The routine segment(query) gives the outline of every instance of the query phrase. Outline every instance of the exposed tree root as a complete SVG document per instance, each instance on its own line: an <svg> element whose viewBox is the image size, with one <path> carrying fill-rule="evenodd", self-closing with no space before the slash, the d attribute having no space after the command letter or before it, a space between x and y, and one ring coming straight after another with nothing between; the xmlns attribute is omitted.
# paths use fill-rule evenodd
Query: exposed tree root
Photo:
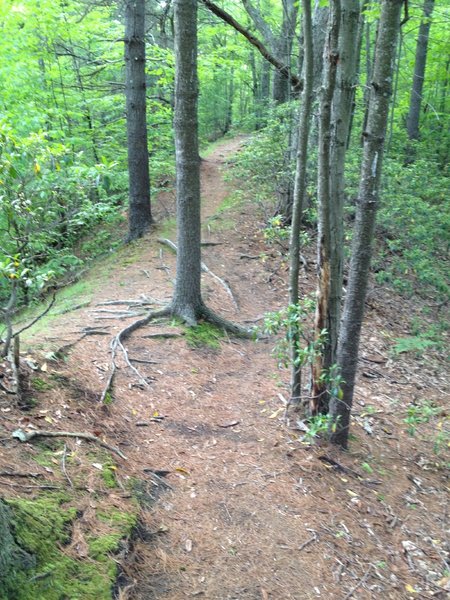
<svg viewBox="0 0 450 600"><path fill-rule="evenodd" d="M84 439L95 443L115 453L125 460L127 460L126 456L117 448L108 444L92 434L77 432L58 431L34 430L28 432L18 429L11 434L11 437L19 439L22 442L27 442L36 437L70 437Z"/></svg>
<svg viewBox="0 0 450 600"><path fill-rule="evenodd" d="M101 402L105 402L106 399L112 388L115 372L117 367L116 362L117 349L119 348L124 352L125 360L132 370L138 374L139 379L144 381L146 386L147 384L134 366L129 361L126 350L123 345L123 342L136 330L147 325L152 320L156 318L171 316L171 307L166 307L157 311L152 311L145 317L134 322L123 329L113 338L110 345L111 351L111 360L110 373L103 391L101 395Z"/></svg>
<svg viewBox="0 0 450 600"><path fill-rule="evenodd" d="M141 384L148 387L148 383L142 376L136 367L130 363L133 359L129 358L127 350L123 344L125 340L129 338L134 331L149 324L152 320L163 317L175 317L180 318L187 326L196 326L199 320L203 319L223 329L233 335L247 339L251 339L255 336L253 331L228 320L222 317L210 309L202 302L197 310L179 310L171 304L166 307L156 311L152 311L147 314L145 318L138 320L121 330L112 340L110 345L111 351L111 355L110 372L104 388L100 398L101 402L105 402L111 394L115 375L117 368L116 359L118 350L122 351L125 360L128 366L137 376ZM178 337L179 334L150 334L144 337Z"/></svg>

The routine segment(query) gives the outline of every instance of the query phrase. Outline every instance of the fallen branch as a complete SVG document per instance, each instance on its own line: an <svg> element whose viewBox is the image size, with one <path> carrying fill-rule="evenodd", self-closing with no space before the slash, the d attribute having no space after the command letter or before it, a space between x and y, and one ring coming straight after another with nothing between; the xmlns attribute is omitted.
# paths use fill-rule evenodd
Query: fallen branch
<svg viewBox="0 0 450 600"><path fill-rule="evenodd" d="M141 336L144 339L160 338L167 339L181 337L183 337L184 333L177 333L162 332L158 333L154 333Z"/></svg>
<svg viewBox="0 0 450 600"><path fill-rule="evenodd" d="M31 478L43 477L43 473L39 473L31 472L33 473L13 472L4 471L0 472L0 477L21 477L25 478L26 477L33 477Z"/></svg>
<svg viewBox="0 0 450 600"><path fill-rule="evenodd" d="M217 280L227 293L236 309L237 311L239 308L238 304L228 283L222 279L209 269L205 263L201 261L201 268L202 272L208 273L212 277ZM171 240L164 238L158 238L158 242L162 244L167 246L177 254L178 249L176 245Z"/></svg>
<svg viewBox="0 0 450 600"><path fill-rule="evenodd" d="M67 437L83 439L93 442L115 453L125 460L128 458L117 448L108 444L92 434L77 432L58 431L34 430L27 432L19 429L14 431L11 435L12 438L16 438L23 442L28 442L37 437Z"/></svg>

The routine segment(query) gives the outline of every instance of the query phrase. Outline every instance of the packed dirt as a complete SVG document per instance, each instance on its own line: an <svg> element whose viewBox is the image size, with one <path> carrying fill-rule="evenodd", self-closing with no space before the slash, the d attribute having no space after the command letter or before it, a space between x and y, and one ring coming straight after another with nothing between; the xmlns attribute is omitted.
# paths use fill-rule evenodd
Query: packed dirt
<svg viewBox="0 0 450 600"><path fill-rule="evenodd" d="M111 367L109 343L114 335L145 312L170 299L175 271L175 257L157 238L174 237L173 228L162 223L143 240L96 264L84 278L93 288L92 298L33 331L21 348L38 364L41 379L56 373L60 384L34 394L39 403L24 413L1 396L1 468L16 463L18 471L32 460L32 443L24 445L8 436L17 426L91 433L121 450L128 460L114 456L120 490L105 491L105 502L118 506L132 500L126 483L137 478L149 482L137 532L119 560L121 572L115 597L132 600L203 598L210 600L397 599L450 597L449 490L445 461L448 457L448 443L434 447L449 410L444 357L437 352L392 353L394 340L410 335L410 322L419 310L417 300L402 298L372 283L368 300L350 449L346 454L319 439L307 444L293 414L285 418L287 370L279 370L272 354L274 339L255 341L221 337L216 348L189 345L184 326L158 321L136 331L125 344L134 373L119 352L112 396L105 404L99 401ZM247 139L241 137L219 143L202 162L203 240L203 260L214 275L203 273L203 294L208 305L227 318L250 327L260 323L264 313L282 308L287 302L287 259L280 247L268 245L262 234L263 218L250 200L231 201L238 182L226 182L227 164ZM425 401L441 407L427 423L418 423L414 437L407 433L407 406ZM301 274L301 288L306 295L315 289L315 253L313 244L305 252L309 267ZM170 217L174 210L173 194L167 192L159 204ZM0 478L0 495L7 497L13 492L6 478ZM80 452L80 442L67 438L67 452ZM83 461L81 449L80 467L89 481L89 461ZM71 463L66 473L74 477L77 466ZM47 481L63 475L44 472ZM16 487L14 493L34 494ZM60 360L51 360L51 350Z"/></svg>

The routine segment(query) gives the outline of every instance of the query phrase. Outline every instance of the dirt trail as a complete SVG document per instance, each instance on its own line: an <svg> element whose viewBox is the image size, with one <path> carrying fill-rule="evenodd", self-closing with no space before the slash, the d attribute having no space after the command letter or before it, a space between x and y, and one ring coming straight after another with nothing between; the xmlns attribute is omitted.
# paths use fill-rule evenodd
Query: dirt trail
<svg viewBox="0 0 450 600"><path fill-rule="evenodd" d="M351 452L345 455L327 447L302 445L297 432L285 428L279 393L285 393L271 351L273 342L254 342L224 338L217 349L188 347L184 338L148 338L150 333L175 331L165 322L137 331L126 344L131 358L146 362L134 363L151 384L144 389L123 362L115 382L113 403L105 409L95 399L102 390L109 365L109 337L138 317L114 318L115 314L95 311L116 309L99 303L145 296L162 300L170 299L175 259L167 249L161 250L153 233L129 250L131 258L113 258L89 277L96 279L96 294L91 304L53 322L51 340L38 334L28 343L63 346L78 338L84 327L102 327L109 335L89 335L74 345L60 373L70 376L85 393L85 402L65 398L62 419L65 427L94 429L121 448L129 459L118 463L118 475L124 483L131 477L142 477L145 468L170 472L165 477L170 489L161 484L154 490L160 498L143 516L142 531L124 565L122 598L179 600L194 597L216 600L358 599L419 597L407 589L435 590L437 583L428 583L418 563L414 572L401 542L426 545L426 558L438 572L444 549L432 541L444 539L442 529L446 514L446 494L443 472L435 468L423 469L418 457L425 456L427 446L418 439L409 440L394 429L398 398L416 396L423 377L432 393L434 376L436 396L441 385L439 371L428 371L421 365L407 371L403 363L387 363L386 317L400 331L395 309L387 317L378 306L370 311L371 333L363 348L368 361L380 356L382 365L368 362L364 368L374 376L363 380L358 390L356 418ZM204 248L203 259L210 269L229 283L237 303L237 310L223 288L208 273L203 276L204 299L227 318L248 323L259 319L264 312L282 307L286 300L285 269L282 258L264 245L254 204L240 204L225 213L219 210L232 190L222 179L227 160L245 141L240 138L222 143L202 163L204 238L220 244ZM302 275L302 288L309 292L313 286L312 274ZM366 404L376 404L375 413L362 414ZM265 253L265 260L247 258ZM420 480L420 486L410 480L413 475Z"/></svg>

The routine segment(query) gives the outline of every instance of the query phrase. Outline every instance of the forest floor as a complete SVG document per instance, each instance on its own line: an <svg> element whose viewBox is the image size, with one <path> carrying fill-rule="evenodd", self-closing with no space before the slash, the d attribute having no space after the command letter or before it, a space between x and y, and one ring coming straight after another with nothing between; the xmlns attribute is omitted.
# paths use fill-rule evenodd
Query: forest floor
<svg viewBox="0 0 450 600"><path fill-rule="evenodd" d="M445 467L449 440L433 452L449 408L444 354L426 349L421 352L393 352L395 341L411 335L410 323L421 313L417 299L402 297L372 282L367 304L350 448L346 454L318 439L314 445L305 443L292 415L286 423L282 398L287 396L288 371L279 370L271 353L275 340L254 341L220 337L205 345L175 322L156 322L136 331L126 343L131 362L141 373L141 380L125 363L120 353L111 402L99 402L110 368L110 341L119 331L149 309L138 303L170 300L175 272L175 256L156 238L174 238L174 195L168 192L160 200L167 219L143 239L98 262L48 316L36 324L21 345L32 406L19 408L0 396L0 497L37 496L41 491L5 471L39 471L39 482L81 490L71 502L78 510L66 551L79 560L88 560L85 540L94 527L91 514L100 507L127 511L134 501L129 486L140 487L140 525L117 560L121 574L114 593L123 600L204 598L209 600L366 599L446 598L450 592L449 553L449 484ZM252 327L266 312L281 309L287 302L287 268L285 255L266 242L262 234L263 219L256 204L233 193L239 182L226 182L227 165L246 139L240 137L220 142L202 162L203 241L218 244L203 246L203 260L210 270L228 284L234 298L210 273L203 274L203 293L208 305L229 319ZM107 459L91 458L97 444L65 437L63 445L47 447L55 455L42 467L35 441L23 444L9 436L16 428L90 433L121 450L127 460L111 453L112 487L97 477ZM301 290L312 293L315 283L315 249L305 249L309 268L301 274ZM410 403L417 405L414 436L409 435L405 421ZM427 417L427 406L443 407Z"/></svg>

